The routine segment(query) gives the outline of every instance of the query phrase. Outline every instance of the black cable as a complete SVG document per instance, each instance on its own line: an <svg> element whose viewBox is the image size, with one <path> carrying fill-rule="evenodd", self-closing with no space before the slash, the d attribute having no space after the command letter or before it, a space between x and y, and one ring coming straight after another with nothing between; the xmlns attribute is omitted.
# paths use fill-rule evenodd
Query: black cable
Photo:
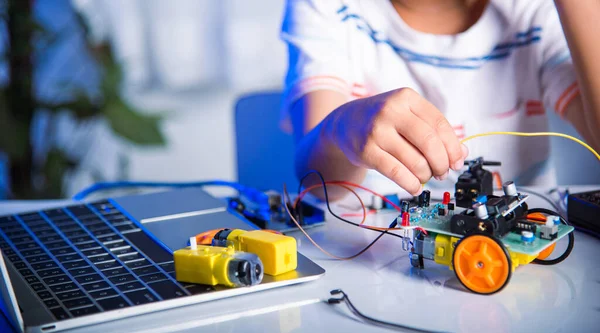
<svg viewBox="0 0 600 333"><path fill-rule="evenodd" d="M373 241L360 251L354 255L346 258L347 259L351 259L357 257L361 255L373 246L381 237L387 233L385 232L381 232L379 236L374 239ZM289 198L289 194L288 193L285 184L284 186L283 193L285 198ZM394 228L397 224L397 222L395 218L392 223L389 226L389 228ZM287 203L285 207L289 214L291 214L289 210L289 205L288 207ZM354 225L356 223L350 222ZM395 234L388 233L388 234L393 235ZM409 243L412 245L412 242Z"/></svg>
<svg viewBox="0 0 600 333"><path fill-rule="evenodd" d="M378 236L369 244L359 252L355 255L352 257L357 257L361 255L369 249L387 233L383 232ZM396 226L397 224L396 220L395 220L390 224L389 228L392 228Z"/></svg>
<svg viewBox="0 0 600 333"><path fill-rule="evenodd" d="M554 265L559 263L565 260L571 253L574 246L574 232L570 232L568 235L568 244L565 252L558 257L554 259L548 260L534 259L533 262L542 265ZM527 214L534 213L540 213L554 216L558 216L563 224L568 225L566 219L556 212L548 209L540 208L534 208L528 210Z"/></svg>
<svg viewBox="0 0 600 333"><path fill-rule="evenodd" d="M334 305L339 303L344 302L353 313L360 318L374 325L386 327L404 331L409 330L415 332L432 333L436 333L441 331L431 331L404 325L396 323L389 322L377 319L366 315L359 311L352 303L349 298L347 294L340 289L337 289L330 292L331 295L336 295L340 294L343 295L339 298L332 298L328 299L328 304Z"/></svg>
<svg viewBox="0 0 600 333"><path fill-rule="evenodd" d="M556 203L549 198L543 194L526 188L520 188L519 191L522 192L529 194L534 195L542 199L552 206L552 208L556 210L557 211L561 211L561 210Z"/></svg>
<svg viewBox="0 0 600 333"><path fill-rule="evenodd" d="M321 173L315 170L311 170L305 175L304 175L300 181L298 192L299 194L303 188L303 184L307 177L308 177L312 174L316 174L319 178L324 192L326 206L328 210L333 216L341 221L355 226L360 227L360 225L356 223L346 219L334 213L330 206L328 194L324 178ZM386 231L381 231L373 229L367 228L362 228L377 232L381 232L381 234L373 243L381 238L385 234L403 239L403 236Z"/></svg>

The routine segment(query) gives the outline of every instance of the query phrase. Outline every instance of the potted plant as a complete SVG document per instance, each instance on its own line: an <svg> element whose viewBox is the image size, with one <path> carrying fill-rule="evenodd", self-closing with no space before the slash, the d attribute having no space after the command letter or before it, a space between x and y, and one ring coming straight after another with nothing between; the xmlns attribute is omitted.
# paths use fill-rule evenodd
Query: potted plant
<svg viewBox="0 0 600 333"><path fill-rule="evenodd" d="M47 49L62 38L61 32L47 29L36 21L35 8L36 0L0 0L0 25L3 21L8 33L8 42L4 54L0 54L0 60L4 61L8 69L8 82L0 87L0 158L0 164L0 178L4 169L8 179L0 180L0 197L3 184L8 184L8 197L14 199L60 198L64 196L64 177L77 168L82 159L66 153L61 147L51 146L41 154L36 149L36 143L32 141L32 132L38 130L33 128L35 116L43 111L51 116L68 111L78 121L82 122L104 118L114 133L127 141L137 145L165 145L165 139L160 129L161 117L154 115L148 115L138 111L121 96L120 85L123 77L120 63L116 61L109 44L93 44L90 40L85 21L75 13L75 28L85 36L81 40L85 45L85 49L99 70L100 75L91 92L80 84L69 82L60 83L61 90L68 99L51 100L36 93L35 80L36 71ZM43 134L50 136L55 129L48 126Z"/></svg>

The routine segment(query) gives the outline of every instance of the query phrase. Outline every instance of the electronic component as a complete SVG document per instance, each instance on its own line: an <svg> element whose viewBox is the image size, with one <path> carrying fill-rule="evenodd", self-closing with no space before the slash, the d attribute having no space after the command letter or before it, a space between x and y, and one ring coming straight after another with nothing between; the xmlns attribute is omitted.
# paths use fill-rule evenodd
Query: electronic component
<svg viewBox="0 0 600 333"><path fill-rule="evenodd" d="M475 200L481 195L493 195L493 175L490 171L483 169L483 166L500 166L501 162L495 162L485 161L480 157L472 161L465 161L469 169L460 175L456 184L455 185L455 192L456 204L457 206L470 209Z"/></svg>
<svg viewBox="0 0 600 333"><path fill-rule="evenodd" d="M439 216L443 216L447 215L446 212L447 209L443 207L439 207L438 210L438 214Z"/></svg>
<svg viewBox="0 0 600 333"><path fill-rule="evenodd" d="M374 195L372 197L372 202L370 208L377 210L380 210L384 208L384 202L382 198L378 196Z"/></svg>
<svg viewBox="0 0 600 333"><path fill-rule="evenodd" d="M429 207L430 203L430 191L428 190L424 190L418 197L418 207Z"/></svg>
<svg viewBox="0 0 600 333"><path fill-rule="evenodd" d="M178 250L173 253L176 279L181 282L209 285L221 285L229 287L239 287L250 286L258 284L262 281L264 273L264 269L260 258L254 254L240 251L236 251L233 247L221 247L201 245L196 245L196 241L195 237L190 237L190 247Z"/></svg>
<svg viewBox="0 0 600 333"><path fill-rule="evenodd" d="M487 206L481 203L477 203L473 205L473 209L475 213L475 216L479 219L488 219L489 215L488 216L488 211Z"/></svg>
<svg viewBox="0 0 600 333"><path fill-rule="evenodd" d="M530 231L534 233L536 232L537 228L537 227L536 223L527 221L518 221L515 226L513 230L513 231L517 232L526 231Z"/></svg>
<svg viewBox="0 0 600 333"><path fill-rule="evenodd" d="M450 228L453 233L465 235L475 231L486 233L500 238L516 228L518 222L518 218L524 215L528 208L525 202L528 197L527 195L513 194L510 186L506 188L509 194L502 196L487 195L482 202L475 202L472 207L473 212L466 211L459 214L455 214L451 219Z"/></svg>
<svg viewBox="0 0 600 333"><path fill-rule="evenodd" d="M513 181L509 181L503 184L503 190L506 196L517 196L518 194L516 187L516 186Z"/></svg>
<svg viewBox="0 0 600 333"><path fill-rule="evenodd" d="M297 246L295 238L267 231L261 230L246 231L239 229L223 229L215 234L212 244L215 246L231 246L236 250L255 254L261 259L265 274L275 276L297 269Z"/></svg>
<svg viewBox="0 0 600 333"><path fill-rule="evenodd" d="M408 212L410 207L410 203L407 201L403 200L400 202L401 212Z"/></svg>
<svg viewBox="0 0 600 333"><path fill-rule="evenodd" d="M530 231L522 231L521 234L521 239L524 243L529 244L533 243L533 242L535 239L534 233Z"/></svg>
<svg viewBox="0 0 600 333"><path fill-rule="evenodd" d="M445 192L444 191L443 196L442 204L447 205L450 203L451 199L451 197L450 192Z"/></svg>
<svg viewBox="0 0 600 333"><path fill-rule="evenodd" d="M600 234L600 190L578 193L573 193L568 195L567 199L568 221L572 224L595 232Z"/></svg>
<svg viewBox="0 0 600 333"><path fill-rule="evenodd" d="M409 226L410 224L410 216L409 212L403 212L401 216L401 226Z"/></svg>
<svg viewBox="0 0 600 333"><path fill-rule="evenodd" d="M290 231L297 230L296 225L292 222L285 209L281 194L275 191L266 191L264 197L259 200L243 195L229 199L229 209L262 229L276 230L284 233ZM296 218L303 228L308 228L323 225L325 220L324 210L302 201L298 203L297 215Z"/></svg>
<svg viewBox="0 0 600 333"><path fill-rule="evenodd" d="M546 222L545 224L540 226L539 231L540 229L540 238L549 240L553 240L557 238L558 232L558 226L560 223L560 219L556 216L547 216L546 218Z"/></svg>
<svg viewBox="0 0 600 333"><path fill-rule="evenodd" d="M427 235L421 234L414 239L414 247L411 254L415 258L411 258L411 265L414 267L423 268L423 263L422 259L428 259L440 264L451 265L452 253L454 245L458 240L459 238L437 233L431 233Z"/></svg>

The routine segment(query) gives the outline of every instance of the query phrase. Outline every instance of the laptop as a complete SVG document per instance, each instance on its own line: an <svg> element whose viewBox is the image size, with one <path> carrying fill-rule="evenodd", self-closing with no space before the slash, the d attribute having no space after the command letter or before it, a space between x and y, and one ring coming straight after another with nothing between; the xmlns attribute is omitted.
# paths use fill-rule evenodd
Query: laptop
<svg viewBox="0 0 600 333"><path fill-rule="evenodd" d="M198 188L187 188L163 192L118 197L55 208L0 217L0 288L4 312L16 332L53 332L84 327L95 324L238 295L315 280L325 273L324 269L299 253L297 270L277 276L265 276L260 284L251 287L231 288L176 282L172 255L175 250L186 247L189 237L205 231L221 228L253 230L258 228L228 210L227 203Z"/></svg>

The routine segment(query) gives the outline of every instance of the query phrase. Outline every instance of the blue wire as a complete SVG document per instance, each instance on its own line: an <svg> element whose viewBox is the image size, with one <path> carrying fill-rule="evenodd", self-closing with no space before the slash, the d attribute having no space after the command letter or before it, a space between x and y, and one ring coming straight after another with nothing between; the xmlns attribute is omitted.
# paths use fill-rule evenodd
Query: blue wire
<svg viewBox="0 0 600 333"><path fill-rule="evenodd" d="M269 201L267 194L256 189L239 184L240 183L218 180L211 180L213 181L191 182L182 182L178 183L174 182L142 182L128 181L106 182L99 182L79 192L73 196L73 200L80 201L92 193L103 190L121 188L144 187L151 187L149 188L160 187L185 188L190 187L221 186L233 188L253 201L261 203Z"/></svg>

